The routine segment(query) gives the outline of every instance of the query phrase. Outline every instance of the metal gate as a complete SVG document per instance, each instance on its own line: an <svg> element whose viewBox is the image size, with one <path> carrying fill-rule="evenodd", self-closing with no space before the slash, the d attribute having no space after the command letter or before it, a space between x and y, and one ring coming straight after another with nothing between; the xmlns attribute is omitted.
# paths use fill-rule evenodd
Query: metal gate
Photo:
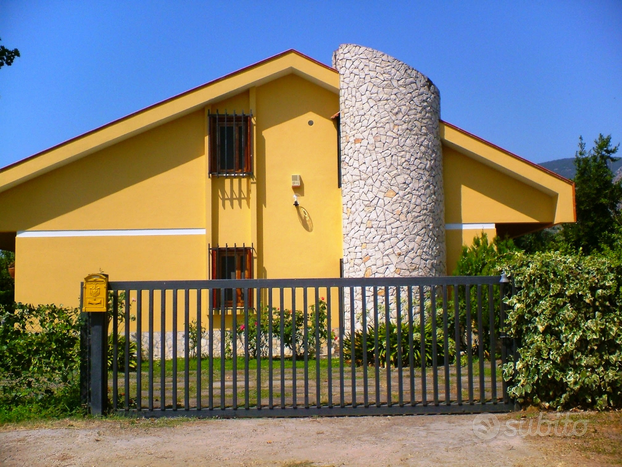
<svg viewBox="0 0 622 467"><path fill-rule="evenodd" d="M111 282L107 363L108 390L113 413L147 416L265 417L497 412L513 410L502 376L502 368L515 354L515 344L500 333L506 319L502 299L510 291L502 276L486 277L246 280Z"/></svg>

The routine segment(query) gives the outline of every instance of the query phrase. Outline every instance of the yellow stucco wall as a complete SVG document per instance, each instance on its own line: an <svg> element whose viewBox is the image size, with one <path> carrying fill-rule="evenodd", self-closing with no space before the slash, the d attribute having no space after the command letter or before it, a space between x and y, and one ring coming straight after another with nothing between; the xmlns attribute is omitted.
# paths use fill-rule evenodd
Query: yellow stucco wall
<svg viewBox="0 0 622 467"><path fill-rule="evenodd" d="M337 132L334 122L329 118L339 110L339 96L294 75L289 75L257 88L257 139L256 143L257 205L257 234L258 270L261 277L275 278L292 277L339 277L339 260L342 256L341 191L338 187L337 172ZM302 187L294 190L291 186L291 174L301 174ZM293 193L299 194L299 208L293 206Z"/></svg>
<svg viewBox="0 0 622 467"><path fill-rule="evenodd" d="M560 203L558 192L565 197L572 198L572 184L549 175L527 163L496 149L486 146L487 151L494 152L485 162L480 155L471 155L469 145L477 143L483 148L485 144L442 125L443 131L452 131L452 143L443 142L443 159L445 206L447 271L450 275L456 267L463 245L470 246L474 238L485 232L491 241L496 235L498 226L504 224L523 224L548 226L558 222L574 222L573 204L568 202ZM495 167L492 161L496 163L515 164L514 172L508 172ZM464 145L459 152L456 148L456 140ZM540 178L535 178L531 172L535 173Z"/></svg>
<svg viewBox="0 0 622 467"><path fill-rule="evenodd" d="M232 246L244 244L248 246L253 243L251 225L252 188L251 183L254 187L254 180L249 177L240 178L210 177L211 187L207 187L207 196L211 203L211 234L210 245ZM251 107L249 97L249 90L212 104L207 110L213 113L256 113L256 109ZM210 144L208 139L206 144Z"/></svg>
<svg viewBox="0 0 622 467"><path fill-rule="evenodd" d="M204 127L204 113L200 111L151 130L0 193L0 204L2 211L0 218L0 231L39 230L197 228L205 226L204 187L205 160L203 139Z"/></svg>
<svg viewBox="0 0 622 467"><path fill-rule="evenodd" d="M44 304L53 303L76 307L79 303L80 283L88 273L103 271L113 280L181 280L205 277L206 263L205 241L203 236L101 237L39 238L18 238L16 244L16 301L25 303Z"/></svg>
<svg viewBox="0 0 622 467"><path fill-rule="evenodd" d="M500 216L487 222L508 223L543 223L543 227L547 225L576 221L574 201L574 183L523 159L441 120L440 133L443 147L446 190L455 190L448 196L454 200L461 200L466 210L457 213L450 208L449 213L450 218L462 217L462 222L482 222L481 220L473 221L468 219L479 218L485 212ZM458 185L459 177L464 177L464 184ZM457 220L448 220L448 222L460 222Z"/></svg>
<svg viewBox="0 0 622 467"><path fill-rule="evenodd" d="M72 306L78 305L79 283L89 273L103 271L113 280L209 279L208 246L253 244L255 251L254 277L286 278L297 277L338 277L341 252L341 197L337 182L337 130L330 117L338 111L338 94L294 74L288 74L260 86L246 90L108 147L0 193L3 215L0 219L0 231L26 232L16 240L16 300L28 303L61 303ZM245 178L208 177L206 149L209 145L207 114L216 111L254 112L254 176ZM192 235L154 235L123 236L124 229L194 229ZM50 233L84 231L90 231L87 236L50 237ZM294 191L291 186L291 174L301 174L304 186ZM293 207L293 192L300 194L300 208ZM116 230L115 236L101 236L96 231Z"/></svg>
<svg viewBox="0 0 622 467"><path fill-rule="evenodd" d="M552 223L555 215L555 201L552 196L481 163L446 146L443 146L445 203L445 218L447 223L502 223L533 222Z"/></svg>

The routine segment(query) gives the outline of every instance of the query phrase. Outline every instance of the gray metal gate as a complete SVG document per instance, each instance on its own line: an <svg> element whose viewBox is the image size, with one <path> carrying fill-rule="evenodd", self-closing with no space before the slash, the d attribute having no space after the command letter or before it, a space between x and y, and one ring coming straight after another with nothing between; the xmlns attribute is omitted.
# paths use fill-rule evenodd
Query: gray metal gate
<svg viewBox="0 0 622 467"><path fill-rule="evenodd" d="M501 375L503 365L514 356L515 346L498 331L504 327L505 314L501 298L510 291L500 276L488 277L454 277L367 279L321 279L110 282L108 381L112 412L153 417L165 416L260 417L493 412L514 410Z"/></svg>

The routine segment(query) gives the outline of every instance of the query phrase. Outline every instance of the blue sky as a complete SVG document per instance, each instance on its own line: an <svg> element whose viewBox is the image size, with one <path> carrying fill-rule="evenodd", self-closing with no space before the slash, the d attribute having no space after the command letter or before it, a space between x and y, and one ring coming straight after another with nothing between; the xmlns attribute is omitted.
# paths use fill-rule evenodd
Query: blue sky
<svg viewBox="0 0 622 467"><path fill-rule="evenodd" d="M427 75L441 90L441 118L534 162L574 156L579 135L591 143L599 133L611 134L615 143L622 141L622 0L478 1L192 1L46 1L0 0L0 45L19 48L22 56L11 66L0 69L0 168L140 109L285 50L293 48L329 65L333 51L342 43L355 43L380 50L405 62Z"/></svg>

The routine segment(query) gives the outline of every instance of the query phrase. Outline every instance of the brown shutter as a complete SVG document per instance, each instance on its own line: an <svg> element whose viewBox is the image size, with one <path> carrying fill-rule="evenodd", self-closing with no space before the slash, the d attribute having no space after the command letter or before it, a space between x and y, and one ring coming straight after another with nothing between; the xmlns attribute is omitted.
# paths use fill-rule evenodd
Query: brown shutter
<svg viewBox="0 0 622 467"><path fill-rule="evenodd" d="M218 270L217 263L218 265L217 256L217 251L214 247L211 251L211 279L218 279ZM217 308L220 306L219 299L219 291L214 288L212 295L212 299L213 307Z"/></svg>
<svg viewBox="0 0 622 467"><path fill-rule="evenodd" d="M251 151L252 141L251 134L252 136L251 125L252 121L251 116L246 116L245 119L246 126L245 124L246 136L246 144L244 148L245 153L244 157L245 167L244 169L246 173L251 173L252 169L252 162Z"/></svg>
<svg viewBox="0 0 622 467"><path fill-rule="evenodd" d="M208 158L208 170L210 174L215 173L217 167L216 162L217 144L216 140L218 131L217 133L216 117L213 115L208 115L209 123L208 122L209 131Z"/></svg>
<svg viewBox="0 0 622 467"><path fill-rule="evenodd" d="M253 252L252 248L247 248L245 252L245 258L242 258L243 261L246 261L246 278L251 279L254 277L253 272L253 267L252 256ZM249 290L248 304L249 308L253 306L253 289Z"/></svg>
<svg viewBox="0 0 622 467"><path fill-rule="evenodd" d="M253 267L252 256L252 248L247 248L246 251L246 259L245 257L246 263L246 272L247 270L246 278L251 279L254 277L253 274L253 270L252 265Z"/></svg>

